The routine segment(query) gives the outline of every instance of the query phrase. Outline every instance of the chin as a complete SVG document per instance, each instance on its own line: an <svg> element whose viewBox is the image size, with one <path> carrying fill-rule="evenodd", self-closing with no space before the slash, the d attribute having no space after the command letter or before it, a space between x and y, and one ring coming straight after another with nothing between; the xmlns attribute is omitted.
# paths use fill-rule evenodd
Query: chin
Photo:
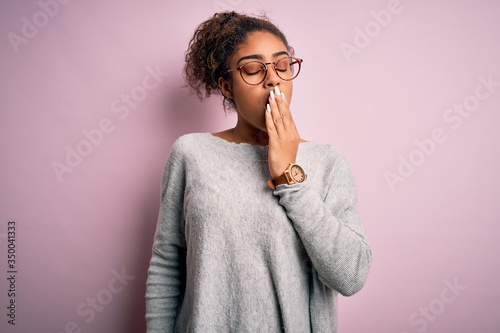
<svg viewBox="0 0 500 333"><path fill-rule="evenodd" d="M267 133L267 127L265 123L260 126L257 126L257 130L258 129L263 132Z"/></svg>

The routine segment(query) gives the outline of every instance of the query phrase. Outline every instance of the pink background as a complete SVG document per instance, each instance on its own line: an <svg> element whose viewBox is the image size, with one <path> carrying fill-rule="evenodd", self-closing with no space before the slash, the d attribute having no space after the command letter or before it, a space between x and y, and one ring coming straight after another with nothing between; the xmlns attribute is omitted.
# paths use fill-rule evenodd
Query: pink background
<svg viewBox="0 0 500 333"><path fill-rule="evenodd" d="M222 7L255 14L264 11L285 31L298 56L305 59L301 75L296 81L292 109L303 138L333 144L347 155L357 180L360 209L374 254L374 265L364 290L351 298L340 298L339 332L411 333L416 332L500 332L499 188L500 84L485 87L480 77L500 83L500 2L491 0L347 1L248 0L186 1L67 1L5 1L0 4L1 55L0 136L1 161L0 242L1 251L0 332L140 332L144 330L144 295L146 275L158 210L160 174L173 141L183 133L223 130L235 124L235 114L224 115L218 98L202 104L182 87L183 54L196 25ZM17 222L17 326L7 325L7 221ZM67 147L82 151L81 161L73 156L72 167L66 164ZM462 116L451 109L453 105L473 109ZM66 171L57 176L53 164L66 165ZM133 109L120 99L135 95ZM343 52L347 44L358 48L351 55ZM402 159L410 160L416 167L400 166ZM156 82L147 70L161 72ZM391 187L386 177L390 172L395 180ZM92 144L83 133L94 133ZM429 143L437 128L437 142Z"/></svg>

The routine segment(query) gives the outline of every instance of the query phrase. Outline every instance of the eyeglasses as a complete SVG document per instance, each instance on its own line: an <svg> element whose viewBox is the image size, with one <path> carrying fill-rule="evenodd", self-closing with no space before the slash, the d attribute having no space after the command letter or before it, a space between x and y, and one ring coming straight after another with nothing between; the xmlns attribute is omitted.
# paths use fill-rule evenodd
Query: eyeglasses
<svg viewBox="0 0 500 333"><path fill-rule="evenodd" d="M248 62L236 68L230 69L225 73L228 73L237 70L239 71L242 78L248 85L257 85L263 82L267 78L268 65L272 64L277 75L281 79L285 81L290 81L297 77L300 71L303 59L290 56L289 57L283 58L275 62L271 62L265 63L257 60Z"/></svg>

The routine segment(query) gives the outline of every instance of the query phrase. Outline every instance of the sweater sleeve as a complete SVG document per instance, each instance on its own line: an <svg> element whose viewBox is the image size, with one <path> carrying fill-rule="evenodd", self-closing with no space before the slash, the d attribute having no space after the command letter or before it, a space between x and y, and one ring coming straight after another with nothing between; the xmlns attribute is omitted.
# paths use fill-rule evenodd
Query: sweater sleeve
<svg viewBox="0 0 500 333"><path fill-rule="evenodd" d="M300 184L286 185L279 185L273 193L279 197L279 202L285 209L301 239L314 267L323 283L330 288L335 290L345 296L353 295L362 288L366 280L371 264L372 256L370 247L366 240L361 220L357 208L357 197L354 179L345 158L341 154L336 154L332 167L319 181L323 182L327 188L326 193L323 193L313 186L313 178L322 175L308 175L309 179Z"/></svg>
<svg viewBox="0 0 500 333"><path fill-rule="evenodd" d="M163 174L161 188L161 203L148 274L146 289L146 311L147 333L173 332L179 305L182 300L182 295L185 278L185 269L186 247L183 229L184 220L183 215L183 204L185 177L184 159L180 145L177 143L173 146Z"/></svg>

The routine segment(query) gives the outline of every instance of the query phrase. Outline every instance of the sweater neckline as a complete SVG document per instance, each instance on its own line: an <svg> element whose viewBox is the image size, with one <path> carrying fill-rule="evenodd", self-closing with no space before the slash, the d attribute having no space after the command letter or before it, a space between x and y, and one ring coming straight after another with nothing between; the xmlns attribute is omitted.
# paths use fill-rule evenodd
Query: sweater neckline
<svg viewBox="0 0 500 333"><path fill-rule="evenodd" d="M221 145L225 145L244 149L263 150L268 150L268 145L261 146L259 145L253 145L249 143L240 143L232 142L216 136L209 132L202 133L207 136L215 143L217 143ZM312 143L309 141L305 141L307 142L303 142L299 143L299 149L304 148L310 145Z"/></svg>

